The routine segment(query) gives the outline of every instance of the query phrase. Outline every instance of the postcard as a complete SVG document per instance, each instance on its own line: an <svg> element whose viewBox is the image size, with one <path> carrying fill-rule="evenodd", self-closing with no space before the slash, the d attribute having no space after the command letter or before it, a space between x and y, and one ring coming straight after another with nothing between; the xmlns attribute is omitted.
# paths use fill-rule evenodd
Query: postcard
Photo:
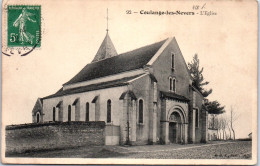
<svg viewBox="0 0 260 166"><path fill-rule="evenodd" d="M247 165L256 164L257 160L257 59L258 3L253 0L198 0L184 1L178 0L166 1L121 1L113 0L109 1L53 0L3 0L2 5L2 129L1 137L2 163L9 164L140 164L181 165L194 164L235 165L240 164Z"/></svg>

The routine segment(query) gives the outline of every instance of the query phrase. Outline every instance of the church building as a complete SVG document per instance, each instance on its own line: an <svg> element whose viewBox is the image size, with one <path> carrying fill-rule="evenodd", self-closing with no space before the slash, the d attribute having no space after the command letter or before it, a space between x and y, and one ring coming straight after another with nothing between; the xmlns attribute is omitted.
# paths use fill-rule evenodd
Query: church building
<svg viewBox="0 0 260 166"><path fill-rule="evenodd" d="M52 121L66 122L75 121L104 121L106 125L105 145L119 145L130 144L135 145L176 143L180 144L206 142L208 133L208 124L207 119L208 113L202 105L204 100L202 95L192 84L192 79L183 56L175 38L171 37L166 39L122 54L118 54L107 31L105 37L92 62L88 64L77 74L67 82L62 85L62 88L55 93L46 97L38 99L32 111L32 117L33 123L46 123Z"/></svg>

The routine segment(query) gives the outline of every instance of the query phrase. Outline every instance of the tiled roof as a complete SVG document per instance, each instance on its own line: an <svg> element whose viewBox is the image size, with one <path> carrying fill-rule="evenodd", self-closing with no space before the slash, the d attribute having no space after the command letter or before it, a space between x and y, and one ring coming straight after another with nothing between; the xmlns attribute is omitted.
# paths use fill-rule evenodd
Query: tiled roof
<svg viewBox="0 0 260 166"><path fill-rule="evenodd" d="M60 89L59 91L54 94L43 98L44 99L46 99L56 97L67 95L79 93L91 91L101 89L109 88L114 87L123 86L128 84L127 81L129 81L138 77L143 74L139 74L139 75L132 76L130 77L126 77L124 78L111 81L99 83L97 84L93 84L81 87L74 88L65 90Z"/></svg>
<svg viewBox="0 0 260 166"><path fill-rule="evenodd" d="M126 94L130 94L129 95L132 100L136 100L137 99L133 91L129 90L127 91L122 93L119 99L122 100L124 99Z"/></svg>
<svg viewBox="0 0 260 166"><path fill-rule="evenodd" d="M63 101L61 101L55 106L59 108L60 108L61 104L62 106Z"/></svg>
<svg viewBox="0 0 260 166"><path fill-rule="evenodd" d="M77 104L79 100L79 98L75 99L72 105L73 105L73 106Z"/></svg>
<svg viewBox="0 0 260 166"><path fill-rule="evenodd" d="M97 52L97 53L92 62L98 61L104 59L112 57L118 55L116 50L113 44L111 39L110 38L108 33L107 33L98 51Z"/></svg>
<svg viewBox="0 0 260 166"><path fill-rule="evenodd" d="M120 55L109 58L95 62L88 64L75 76L69 81L68 82L63 85L66 85L80 82L87 81L93 79L111 75L123 72L142 68L145 64L146 65L149 61L156 53L164 43L166 39L165 40L146 46L140 48L132 51L121 54Z"/></svg>
<svg viewBox="0 0 260 166"><path fill-rule="evenodd" d="M152 81L157 82L158 82L156 78L153 74L149 74L150 77Z"/></svg>
<svg viewBox="0 0 260 166"><path fill-rule="evenodd" d="M98 94L97 97L96 95L92 101L92 103L96 103L97 100L99 96Z"/></svg>
<svg viewBox="0 0 260 166"><path fill-rule="evenodd" d="M174 99L180 101L189 102L190 100L183 96L176 94L177 93L167 92L161 91L161 97L163 98L167 98Z"/></svg>
<svg viewBox="0 0 260 166"><path fill-rule="evenodd" d="M43 102L42 98L39 98L39 99L42 105Z"/></svg>
<svg viewBox="0 0 260 166"><path fill-rule="evenodd" d="M104 121L91 121L87 122L83 121L76 121L64 122L58 121L52 122L54 121L48 121L50 122L36 123L29 123L14 125L7 125L5 129L8 130L20 129L27 128L35 128L45 126L60 126L77 125L84 125L94 127L105 127L105 125L106 125Z"/></svg>

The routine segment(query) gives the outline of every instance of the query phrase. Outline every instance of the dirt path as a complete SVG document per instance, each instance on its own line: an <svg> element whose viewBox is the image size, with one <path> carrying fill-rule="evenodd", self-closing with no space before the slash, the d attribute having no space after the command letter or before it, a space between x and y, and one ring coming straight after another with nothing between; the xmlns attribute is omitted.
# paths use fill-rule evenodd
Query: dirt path
<svg viewBox="0 0 260 166"><path fill-rule="evenodd" d="M232 142L216 142L208 144L196 144L180 145L176 144L166 145L155 145L133 146L126 147L122 146L94 146L80 147L71 149L67 149L51 151L31 152L30 153L14 154L7 157L33 157L42 158L40 157L49 158L141 158L164 159L228 159L251 159L252 153L252 141L234 141Z"/></svg>
<svg viewBox="0 0 260 166"><path fill-rule="evenodd" d="M161 147L159 150L158 148L156 149L153 148L152 150L147 149L145 150L134 150L123 152L120 153L145 153L149 152L153 153L162 152L168 152L181 150L185 150L189 149L198 148L210 146L215 146L227 144L237 143L235 142L224 142L220 143L206 144L198 145L194 144L189 146L190 145L186 145L188 147L182 147L185 146L185 145L182 145L181 147L176 144L172 145L168 145L171 146L171 149L166 149L165 151L165 148L161 146L159 147ZM161 149L162 147L164 149ZM165 146L164 144L163 146ZM178 147L175 147L176 146Z"/></svg>
<svg viewBox="0 0 260 166"><path fill-rule="evenodd" d="M170 149L163 150L159 149L152 151L139 151L127 153L126 158L146 158L167 159L251 159L252 155L252 146L251 141L238 141L234 142L226 142L213 144L209 144L196 146L192 146L180 148ZM121 153L125 153L127 152L123 152Z"/></svg>

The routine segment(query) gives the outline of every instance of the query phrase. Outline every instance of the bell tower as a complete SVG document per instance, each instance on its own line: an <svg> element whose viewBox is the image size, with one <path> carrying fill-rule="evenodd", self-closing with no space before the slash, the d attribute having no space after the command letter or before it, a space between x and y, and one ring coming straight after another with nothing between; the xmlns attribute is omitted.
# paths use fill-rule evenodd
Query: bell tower
<svg viewBox="0 0 260 166"><path fill-rule="evenodd" d="M107 24L106 35L104 39L95 56L92 62L96 62L97 61L108 58L118 55L116 50L109 35L108 30L109 32L108 25L108 8L107 11L107 15L106 20L107 18Z"/></svg>

